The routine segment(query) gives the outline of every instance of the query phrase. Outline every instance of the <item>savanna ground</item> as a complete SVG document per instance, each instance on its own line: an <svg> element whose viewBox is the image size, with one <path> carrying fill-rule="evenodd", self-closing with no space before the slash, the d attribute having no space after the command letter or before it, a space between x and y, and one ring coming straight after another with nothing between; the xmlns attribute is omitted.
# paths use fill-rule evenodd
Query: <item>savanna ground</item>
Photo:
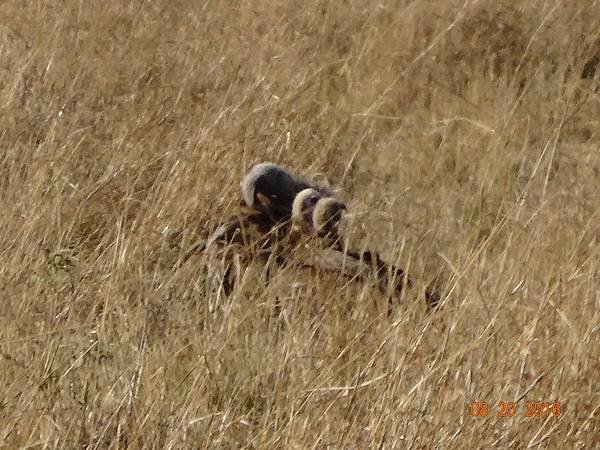
<svg viewBox="0 0 600 450"><path fill-rule="evenodd" d="M511 448L598 448L600 440L600 192L600 73L593 74L600 48L600 2L593 0L330 1L60 1L11 0L0 7L0 445L4 448ZM213 277L219 262L200 255L179 268L172 263L195 238L204 236L237 208L239 179L251 164L267 159L306 175L323 173L349 202L356 245L374 247L409 269L418 287L404 295L388 319L383 296L369 283L361 285L331 275L291 268L277 270L268 285L255 265L229 299L223 296ZM426 312L420 292L432 279L438 279L445 306L431 315ZM527 401L560 402L560 416L525 417ZM489 402L491 414L472 418L468 407L472 401ZM497 402L517 402L517 415L498 418ZM282 303L281 315L274 314L276 298Z"/></svg>

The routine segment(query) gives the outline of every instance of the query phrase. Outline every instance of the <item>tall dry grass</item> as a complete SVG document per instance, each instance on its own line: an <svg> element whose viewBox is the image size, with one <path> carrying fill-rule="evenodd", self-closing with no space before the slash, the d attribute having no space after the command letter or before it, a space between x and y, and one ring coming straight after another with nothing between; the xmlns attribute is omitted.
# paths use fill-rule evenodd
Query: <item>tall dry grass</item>
<svg viewBox="0 0 600 450"><path fill-rule="evenodd" d="M600 437L600 314L599 273L600 72L594 76L593 61L600 51L600 4L597 0L325 1L66 1L7 0L0 9L0 445L4 448L598 448ZM215 281L219 261L200 256L177 270L172 263L196 237L203 236L236 209L239 179L252 162L272 160L306 175L324 172L350 202L357 246L370 245L409 269L420 288L437 276L446 297L443 309L428 316L417 289L403 298L390 321L384 300L376 289L329 275L287 268L277 271L268 285L255 264L231 298L224 298ZM560 417L525 417L527 401L561 402ZM497 402L519 401L515 417L497 417ZM468 406L473 401L490 403L488 417L471 417ZM172 242L166 229L181 233L181 242Z"/></svg>

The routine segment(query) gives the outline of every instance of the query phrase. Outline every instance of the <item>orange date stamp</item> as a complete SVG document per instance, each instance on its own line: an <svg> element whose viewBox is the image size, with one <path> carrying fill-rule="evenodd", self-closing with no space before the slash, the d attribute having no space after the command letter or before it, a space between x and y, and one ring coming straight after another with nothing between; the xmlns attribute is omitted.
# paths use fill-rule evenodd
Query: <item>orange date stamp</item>
<svg viewBox="0 0 600 450"><path fill-rule="evenodd" d="M468 409L471 416L476 417L484 417L496 413L497 417L514 417L519 413L517 405L513 402L504 402L502 401L497 403L497 409L492 411L493 408L486 402L472 402L468 405ZM558 417L562 414L560 402L540 402L542 401L532 402L525 402L525 407L521 414L526 417Z"/></svg>

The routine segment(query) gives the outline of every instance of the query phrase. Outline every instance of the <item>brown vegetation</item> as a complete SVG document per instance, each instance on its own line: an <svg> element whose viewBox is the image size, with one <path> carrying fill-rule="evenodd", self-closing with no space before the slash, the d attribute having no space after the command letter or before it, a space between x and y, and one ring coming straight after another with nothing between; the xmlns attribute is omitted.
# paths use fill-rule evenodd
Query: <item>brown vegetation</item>
<svg viewBox="0 0 600 450"><path fill-rule="evenodd" d="M597 0L325 1L60 1L7 0L0 11L0 445L6 448L551 448L590 448L598 444L600 400L600 194L600 75L589 68L600 52L600 4ZM332 274L283 267L267 276L260 263L253 264L229 298L218 289L220 260L207 254L176 265L188 246L220 225L239 204L239 179L253 163L268 159L307 175L324 172L341 194L354 218L349 227L355 241L411 272L414 283L388 319L387 302L373 283L360 284ZM444 294L444 308L428 316L421 292L436 277ZM561 402L560 417L525 417L527 401ZM493 412L488 417L470 417L468 405L474 401L488 401ZM517 402L517 416L497 417L497 402Z"/></svg>

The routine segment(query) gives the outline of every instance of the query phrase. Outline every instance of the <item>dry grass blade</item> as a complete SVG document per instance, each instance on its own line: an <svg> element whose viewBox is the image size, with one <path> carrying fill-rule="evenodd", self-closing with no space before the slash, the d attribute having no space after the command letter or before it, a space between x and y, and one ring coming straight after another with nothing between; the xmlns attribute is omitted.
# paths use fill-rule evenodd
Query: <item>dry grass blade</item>
<svg viewBox="0 0 600 450"><path fill-rule="evenodd" d="M0 448L454 448L593 448L599 439L600 199L597 186L600 173L600 2L596 0L413 1L409 0L200 2L190 0L29 2L6 0L0 10ZM313 227L321 247L291 231L290 205L305 188L312 188L346 214L343 226ZM296 176L275 169L264 172L289 186L259 176L242 185L246 206L240 209L240 183L256 163L271 161ZM551 414L527 415L527 402L557 405ZM517 400L517 414L501 416L497 403ZM488 416L470 414L486 402ZM318 206L313 193L300 205Z"/></svg>

